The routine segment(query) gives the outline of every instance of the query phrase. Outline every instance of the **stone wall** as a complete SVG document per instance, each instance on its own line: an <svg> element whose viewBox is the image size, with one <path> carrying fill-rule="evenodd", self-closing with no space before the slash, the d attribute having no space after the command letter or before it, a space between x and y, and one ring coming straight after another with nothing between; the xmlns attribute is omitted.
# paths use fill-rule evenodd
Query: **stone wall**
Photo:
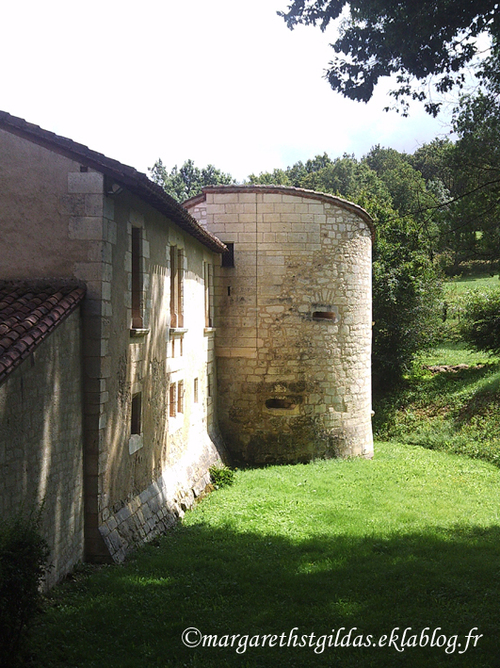
<svg viewBox="0 0 500 668"><path fill-rule="evenodd" d="M217 254L162 213L100 171L0 129L0 162L3 168L0 204L5 244L0 245L1 278L75 277L84 282L88 291L82 305L83 427L84 441L85 557L98 562L121 557L133 544L163 530L165 516L177 516L206 485L208 466L220 461L220 445L215 414L216 396L214 330L206 321L206 284ZM182 259L181 299L184 305L184 323L172 324L170 302L172 246ZM134 294L134 233L139 238L137 264L140 285ZM144 504L144 524L139 531L134 529L138 508ZM171 415L171 390L175 385L177 410ZM51 411L51 394L42 394L44 409ZM136 308L141 310L142 324L133 323ZM166 505L158 511L159 498Z"/></svg>
<svg viewBox="0 0 500 668"><path fill-rule="evenodd" d="M223 436L236 461L257 463L307 461L315 457L362 455L371 457L373 450L371 426L371 252L373 226L365 211L341 199L297 189L229 186L204 189L204 195L187 202L185 206L204 225L226 243L234 243L234 267L219 267L215 276L219 420Z"/></svg>
<svg viewBox="0 0 500 668"><path fill-rule="evenodd" d="M43 501L42 532L49 544L51 568L46 580L48 587L66 575L84 556L83 468L82 382L81 375L81 323L79 309L72 314L15 370L11 373L0 387L0 475L2 482L0 489L0 516L5 519L14 517L20 509L28 510Z"/></svg>
<svg viewBox="0 0 500 668"><path fill-rule="evenodd" d="M94 466L88 472L90 502L96 501L94 517L92 508L87 529L90 558L98 559L110 556L120 561L130 548L164 530L190 505L208 482L208 467L222 460L214 412L215 393L208 388L214 385L214 331L205 323L205 266L213 266L214 254L165 217L129 193L123 191L105 210L113 214L106 222L107 229L114 229L107 254L106 279L101 285L102 299L98 302L94 320L95 334L89 331L88 338L101 341L100 358L96 360L95 372L100 384L99 404L89 405L88 423L92 436L88 441ZM172 274L177 271L178 279L175 309L179 310L177 321L173 321L171 292L173 288ZM134 285L136 279L139 284L134 298ZM134 416L134 404L139 414Z"/></svg>

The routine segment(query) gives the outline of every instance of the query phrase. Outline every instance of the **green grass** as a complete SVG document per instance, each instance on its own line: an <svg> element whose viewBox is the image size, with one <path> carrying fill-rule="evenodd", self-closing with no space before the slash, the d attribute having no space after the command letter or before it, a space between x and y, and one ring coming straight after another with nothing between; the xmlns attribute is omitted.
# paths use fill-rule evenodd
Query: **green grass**
<svg viewBox="0 0 500 668"><path fill-rule="evenodd" d="M499 275L483 274L475 276L466 276L453 278L445 283L445 290L446 294L462 294L468 290L473 289L482 289L499 288L500 284Z"/></svg>
<svg viewBox="0 0 500 668"><path fill-rule="evenodd" d="M419 370L407 379L405 386L396 394L381 401L375 410L374 428L378 437L438 450L443 450L485 460L500 466L500 363L497 359L481 366L475 366L455 372L432 373L425 370ZM432 364L459 363L445 356L437 357L431 356L424 361Z"/></svg>
<svg viewBox="0 0 500 668"><path fill-rule="evenodd" d="M460 277L447 280L444 284L444 299L443 312L446 316L435 335L439 341L445 342L438 346L441 355L453 343L457 348L456 352L463 352L464 358L463 362L471 364L480 360L477 356L470 355L470 351L465 351L461 339L459 323L467 302L467 292L478 290L500 290L500 281L498 275L483 274L483 275ZM453 359L458 359L458 355L454 355ZM443 363L459 363L461 362L441 362Z"/></svg>
<svg viewBox="0 0 500 668"><path fill-rule="evenodd" d="M442 330L452 336L419 360L403 388L377 405L374 424L381 440L376 443L374 460L336 460L236 472L234 486L220 488L187 514L179 527L134 554L124 565L85 569L68 582L54 589L47 603L46 612L33 632L32 650L37 668L125 668L300 667L327 666L388 668L392 666L492 668L498 664L498 603L500 592L500 360L466 350L456 337L454 320L459 316L460 293L471 287L498 286L498 277L480 277L449 282L450 320ZM184 629L194 627L219 645L188 647L181 642ZM423 366L464 364L472 366L456 373L432 373ZM421 644L436 631L440 646L401 646L401 636L406 628L410 643ZM357 646L371 637L370 645L393 632L400 636L391 647ZM482 634L476 646L465 649L467 633Z"/></svg>
<svg viewBox="0 0 500 668"><path fill-rule="evenodd" d="M470 366L475 366L481 364L491 364L493 358L487 353L483 352L469 350L463 342L457 341L455 342L443 342L417 359L417 365L435 366L442 365L449 365L454 366L460 364L466 364Z"/></svg>
<svg viewBox="0 0 500 668"><path fill-rule="evenodd" d="M464 292L473 287L500 287L498 276L480 276L450 281L446 286L449 298L448 319L438 334L443 338L435 348L421 355L415 362L413 372L405 379L405 383L392 394L381 399L375 406L374 428L378 437L437 450L443 450L485 460L500 466L500 358L481 352L469 350L460 339L457 324ZM470 367L456 372L452 370L433 373L427 367L451 366L466 365Z"/></svg>
<svg viewBox="0 0 500 668"><path fill-rule="evenodd" d="M237 472L234 485L216 491L185 516L182 526L133 555L123 566L104 567L55 589L33 639L39 668L105 667L110 668L161 668L233 666L272 667L345 666L426 666L472 666L482 668L497 665L498 602L500 595L500 534L499 521L500 471L489 464L404 445L377 443L375 460L336 460ZM401 652L394 647L353 647L354 639L371 635L374 642L396 629L412 628L411 635L437 631L452 644L454 635L465 649L465 635L476 626L482 635L476 648L446 654L444 647L408 647ZM236 636L233 647L185 647L180 638L186 627L196 627L203 634L216 635L223 646ZM285 646L266 647L248 646L262 641L262 634L274 634ZM321 647L331 637L346 644L351 628L351 646ZM293 646L305 635L308 647Z"/></svg>

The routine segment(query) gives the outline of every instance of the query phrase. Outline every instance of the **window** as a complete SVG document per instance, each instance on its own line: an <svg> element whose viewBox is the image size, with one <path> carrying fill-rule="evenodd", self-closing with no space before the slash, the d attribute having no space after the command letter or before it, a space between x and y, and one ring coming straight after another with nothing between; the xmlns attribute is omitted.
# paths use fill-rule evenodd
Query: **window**
<svg viewBox="0 0 500 668"><path fill-rule="evenodd" d="M198 403L199 401L199 380L200 379L196 378L194 380L194 395L193 393L194 399L194 403Z"/></svg>
<svg viewBox="0 0 500 668"><path fill-rule="evenodd" d="M170 246L170 301L171 323L171 328L182 328L184 324L183 303L183 289L184 257L183 250L175 246Z"/></svg>
<svg viewBox="0 0 500 668"><path fill-rule="evenodd" d="M179 381L177 384L177 412L179 413L183 413L184 411L184 385L183 381Z"/></svg>
<svg viewBox="0 0 500 668"><path fill-rule="evenodd" d="M222 254L221 262L221 266L225 268L231 268L235 266L234 259L234 243L228 242L224 242L228 250Z"/></svg>
<svg viewBox="0 0 500 668"><path fill-rule="evenodd" d="M176 383L171 383L169 389L169 413L170 417L175 417L177 413L177 399L176 392L177 388Z"/></svg>
<svg viewBox="0 0 500 668"><path fill-rule="evenodd" d="M142 426L141 422L142 402L142 393L137 393L132 397L131 420L131 435L140 435Z"/></svg>
<svg viewBox="0 0 500 668"><path fill-rule="evenodd" d="M213 326L212 317L211 293L212 279L212 266L209 262L204 262L204 275L205 297L205 327L209 328Z"/></svg>
<svg viewBox="0 0 500 668"><path fill-rule="evenodd" d="M170 417L175 418L178 414L182 414L184 411L184 380L179 380L181 381L171 383L169 389L169 413Z"/></svg>
<svg viewBox="0 0 500 668"><path fill-rule="evenodd" d="M325 320L335 322L337 322L337 313L333 311L316 311L314 312L313 312L312 316L314 320Z"/></svg>
<svg viewBox="0 0 500 668"><path fill-rule="evenodd" d="M132 260L131 275L132 307L132 328L139 329L143 327L142 304L142 288L143 284L142 269L142 229L137 227L132 227Z"/></svg>
<svg viewBox="0 0 500 668"><path fill-rule="evenodd" d="M272 398L266 400L265 404L267 408L272 408L287 409L287 410L295 408L295 404L293 400L289 398Z"/></svg>
<svg viewBox="0 0 500 668"><path fill-rule="evenodd" d="M129 447L129 454L132 455L143 447L142 422L142 396L141 391L132 395L130 426L130 435L128 447Z"/></svg>

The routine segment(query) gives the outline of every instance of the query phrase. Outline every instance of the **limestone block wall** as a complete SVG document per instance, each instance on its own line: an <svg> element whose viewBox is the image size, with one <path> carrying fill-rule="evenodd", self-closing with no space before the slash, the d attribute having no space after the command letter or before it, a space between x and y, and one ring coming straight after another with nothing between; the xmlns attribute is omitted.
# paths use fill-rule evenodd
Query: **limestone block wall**
<svg viewBox="0 0 500 668"><path fill-rule="evenodd" d="M27 510L43 502L42 532L49 545L51 569L46 579L47 588L69 573L84 556L83 456L82 389L81 364L81 324L79 311L75 311L15 370L10 374L0 387L0 516L4 519L12 517L22 508Z"/></svg>
<svg viewBox="0 0 500 668"><path fill-rule="evenodd" d="M114 183L108 175L29 140L0 129L0 163L3 169L0 202L4 243L0 245L1 278L76 277L85 283L87 290L82 306L82 347L80 364L83 368L83 418L79 422L84 434L84 491L75 483L85 501L85 557L95 561L121 558L131 546L165 529L165 518L179 516L208 482L208 466L220 461L220 446L215 415L216 396L214 330L206 321L206 286L213 276L213 263L219 256L138 196ZM182 277L180 299L184 305L184 323L172 324L170 299L171 247L175 247ZM134 291L134 237L137 243L136 257L140 286ZM43 407L51 411L51 393L41 395ZM175 385L176 412L171 416L171 388ZM142 323L132 327L136 309L141 311Z"/></svg>
<svg viewBox="0 0 500 668"><path fill-rule="evenodd" d="M361 208L335 197L292 188L228 186L205 189L203 195L184 203L189 212L225 243L234 244L234 267L218 267L215 276L215 311L219 420L223 436L236 461L257 463L305 461L315 457L362 455L370 457L373 452L371 423L371 253L373 226L368 214Z"/></svg>
<svg viewBox="0 0 500 668"><path fill-rule="evenodd" d="M115 232L111 246L109 274L111 285L109 300L101 300L101 342L100 380L103 384L100 395L99 421L95 420L95 488L97 529L108 554L118 561L135 545L165 530L189 507L209 482L208 467L221 461L220 446L214 413L215 391L214 332L207 322L206 301L213 289L207 284L216 255L169 220L129 193L124 192L114 199L113 220ZM135 265L138 272L138 294L134 297Z"/></svg>

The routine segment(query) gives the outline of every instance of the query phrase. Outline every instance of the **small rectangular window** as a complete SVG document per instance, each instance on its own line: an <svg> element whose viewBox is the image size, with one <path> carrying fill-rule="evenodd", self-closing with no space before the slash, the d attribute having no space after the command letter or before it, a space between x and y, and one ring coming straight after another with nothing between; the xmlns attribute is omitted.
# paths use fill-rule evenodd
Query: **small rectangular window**
<svg viewBox="0 0 500 668"><path fill-rule="evenodd" d="M209 328L212 327L212 308L211 304L212 278L212 265L205 261L204 266L204 277L205 299L204 303L205 307L205 327Z"/></svg>
<svg viewBox="0 0 500 668"><path fill-rule="evenodd" d="M179 413L183 413L184 411L184 383L183 381L179 381L177 385L177 412Z"/></svg>
<svg viewBox="0 0 500 668"><path fill-rule="evenodd" d="M183 302L183 285L184 263L184 251L174 246L170 246L170 298L171 328L182 328L184 323Z"/></svg>
<svg viewBox="0 0 500 668"><path fill-rule="evenodd" d="M141 416L142 408L142 393L137 393L132 397L131 418L131 435L141 435L142 426L141 422L142 422Z"/></svg>
<svg viewBox="0 0 500 668"><path fill-rule="evenodd" d="M194 380L194 403L198 403L199 401L199 380L200 379L196 378Z"/></svg>
<svg viewBox="0 0 500 668"><path fill-rule="evenodd" d="M175 417L177 413L177 399L176 392L177 388L176 383L171 383L169 390L169 413L170 417Z"/></svg>
<svg viewBox="0 0 500 668"><path fill-rule="evenodd" d="M221 262L221 266L225 268L231 268L235 266L234 259L234 243L228 242L224 242L228 250L222 254Z"/></svg>
<svg viewBox="0 0 500 668"><path fill-rule="evenodd" d="M131 243L132 259L131 276L132 328L139 329L143 328L142 305L142 287L143 283L142 274L142 228L132 227L132 245Z"/></svg>

